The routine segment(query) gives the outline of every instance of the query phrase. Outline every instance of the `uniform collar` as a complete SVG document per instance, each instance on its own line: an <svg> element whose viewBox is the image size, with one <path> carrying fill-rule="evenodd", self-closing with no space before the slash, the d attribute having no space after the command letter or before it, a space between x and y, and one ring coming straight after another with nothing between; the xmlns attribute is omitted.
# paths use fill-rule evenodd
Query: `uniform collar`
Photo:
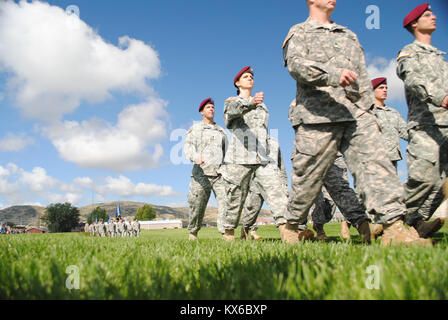
<svg viewBox="0 0 448 320"><path fill-rule="evenodd" d="M337 24L332 21L331 20L331 24L323 24L309 17L308 17L306 21L305 22L308 27L308 30L322 29L326 29L331 31L338 30L343 30L343 32L346 28Z"/></svg>
<svg viewBox="0 0 448 320"><path fill-rule="evenodd" d="M203 121L201 121L202 126L205 127L215 127L216 126L216 122L215 122L212 124L208 124Z"/></svg>
<svg viewBox="0 0 448 320"><path fill-rule="evenodd" d="M440 54L446 54L446 53L442 51L431 45L425 44L417 40L415 40L414 43L416 45L419 47L431 52L434 52Z"/></svg>

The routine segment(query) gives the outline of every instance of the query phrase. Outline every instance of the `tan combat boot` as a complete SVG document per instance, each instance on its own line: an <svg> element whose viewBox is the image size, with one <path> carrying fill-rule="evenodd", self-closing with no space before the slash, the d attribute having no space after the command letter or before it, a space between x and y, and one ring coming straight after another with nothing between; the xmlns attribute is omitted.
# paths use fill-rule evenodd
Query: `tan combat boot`
<svg viewBox="0 0 448 320"><path fill-rule="evenodd" d="M413 232L405 228L402 220L398 220L392 223L383 225L384 229L382 240L382 245L386 246L391 245L431 245L432 241L429 239L424 239L420 238L416 232Z"/></svg>
<svg viewBox="0 0 448 320"><path fill-rule="evenodd" d="M247 240L251 239L249 237L248 231L249 233L249 228L244 226L243 226L241 230L241 234L240 239L243 240Z"/></svg>
<svg viewBox="0 0 448 320"><path fill-rule="evenodd" d="M370 240L375 240L378 236L382 234L383 230L383 226L379 224L372 224L365 220L357 229L364 243L369 243L372 241Z"/></svg>
<svg viewBox="0 0 448 320"><path fill-rule="evenodd" d="M438 218L433 221L429 222L424 222L423 220L419 220L414 226L415 229L418 233L421 238L429 238L443 226L445 221L443 218Z"/></svg>
<svg viewBox="0 0 448 320"><path fill-rule="evenodd" d="M250 238L253 240L259 240L264 239L255 232L257 231L250 231Z"/></svg>
<svg viewBox="0 0 448 320"><path fill-rule="evenodd" d="M230 242L234 241L235 240L234 233L234 229L227 229L223 235L223 240Z"/></svg>
<svg viewBox="0 0 448 320"><path fill-rule="evenodd" d="M197 234L197 232L191 232L189 235L189 240L192 241L196 241L198 239Z"/></svg>
<svg viewBox="0 0 448 320"><path fill-rule="evenodd" d="M316 232L317 233L316 238L317 241L329 241L329 239L326 234L324 230L323 225L319 224L317 224L313 223L312 227Z"/></svg>
<svg viewBox="0 0 448 320"><path fill-rule="evenodd" d="M299 232L298 237L299 241L313 241L315 237L314 238L314 233L310 229L306 229L304 230Z"/></svg>
<svg viewBox="0 0 448 320"><path fill-rule="evenodd" d="M341 225L341 232L340 234L341 238L346 239L350 239L350 226L348 222L347 221L343 221Z"/></svg>
<svg viewBox="0 0 448 320"><path fill-rule="evenodd" d="M296 224L292 224L286 223L279 226L280 235L282 240L289 244L294 244L298 243L298 225Z"/></svg>

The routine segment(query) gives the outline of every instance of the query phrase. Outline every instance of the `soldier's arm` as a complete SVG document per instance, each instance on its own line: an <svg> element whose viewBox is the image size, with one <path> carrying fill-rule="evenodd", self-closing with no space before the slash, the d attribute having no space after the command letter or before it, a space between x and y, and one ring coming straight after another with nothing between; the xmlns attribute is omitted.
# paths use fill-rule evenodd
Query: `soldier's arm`
<svg viewBox="0 0 448 320"><path fill-rule="evenodd" d="M283 45L284 62L291 76L298 82L314 86L328 86L339 87L340 77L343 69L335 67L334 65L313 60L313 57L309 56L304 33L297 29L292 29L288 35Z"/></svg>
<svg viewBox="0 0 448 320"><path fill-rule="evenodd" d="M436 106L441 107L444 99L447 94L433 82L425 76L428 71L420 62L416 53L406 51L402 51L397 58L397 74L399 78L403 80L407 89L412 91L416 97L425 102L430 102Z"/></svg>
<svg viewBox="0 0 448 320"><path fill-rule="evenodd" d="M278 161L280 172L280 176L283 183L287 188L288 185L288 177L286 172L286 168L284 162L280 149L279 147L278 152Z"/></svg>
<svg viewBox="0 0 448 320"><path fill-rule="evenodd" d="M184 145L184 151L185 155L188 159L194 163L198 156L200 156L197 149L197 144L194 137L194 133L193 129L191 129L187 131L186 137Z"/></svg>
<svg viewBox="0 0 448 320"><path fill-rule="evenodd" d="M367 69L365 60L364 51L362 47L359 43L356 36L355 37L359 50L358 54L360 55L359 72L359 76L357 80L359 88L360 101L353 101L363 109L368 110L374 103L374 95L370 78Z"/></svg>
<svg viewBox="0 0 448 320"><path fill-rule="evenodd" d="M222 144L223 158L223 160L227 151L228 145L228 140L227 135L225 131L223 131Z"/></svg>
<svg viewBox="0 0 448 320"><path fill-rule="evenodd" d="M398 111L396 111L397 123L397 130L401 139L406 140L404 141L409 141L409 137L407 128L407 124L406 122Z"/></svg>
<svg viewBox="0 0 448 320"><path fill-rule="evenodd" d="M254 102L254 98L252 97L248 99L239 97L231 97L226 100L224 106L224 121L226 126L229 127L229 124L235 119L241 117L246 113L256 108L257 104Z"/></svg>

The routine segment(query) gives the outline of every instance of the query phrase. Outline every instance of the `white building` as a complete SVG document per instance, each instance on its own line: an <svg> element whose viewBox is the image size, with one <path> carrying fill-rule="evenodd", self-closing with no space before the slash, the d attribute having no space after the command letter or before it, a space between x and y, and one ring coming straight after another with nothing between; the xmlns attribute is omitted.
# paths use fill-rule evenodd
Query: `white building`
<svg viewBox="0 0 448 320"><path fill-rule="evenodd" d="M180 220L160 220L158 221L140 221L141 230L145 230L164 229L181 229L182 227L182 221Z"/></svg>

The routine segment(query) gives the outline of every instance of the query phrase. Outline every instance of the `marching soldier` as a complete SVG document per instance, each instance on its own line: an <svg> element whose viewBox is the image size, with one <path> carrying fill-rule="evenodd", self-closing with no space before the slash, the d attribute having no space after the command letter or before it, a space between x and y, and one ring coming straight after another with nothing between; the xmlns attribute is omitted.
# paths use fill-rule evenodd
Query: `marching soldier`
<svg viewBox="0 0 448 320"><path fill-rule="evenodd" d="M256 233L258 228L256 222L263 205L264 199L262 189L256 181L252 180L250 183L247 197L244 206L244 214L241 220L242 227L241 232L241 239L247 240L251 239L256 240L260 240L263 238ZM266 168L278 174L282 182L283 193L287 196L288 194L288 179L283 159L281 153L278 141L271 136L268 136L268 145L271 147L267 150L278 150L278 157L276 162L270 163L266 166Z"/></svg>
<svg viewBox="0 0 448 320"><path fill-rule="evenodd" d="M202 224L206 208L212 190L214 194L218 205L218 230L223 233L221 220L225 210L225 200L226 196L222 176L217 172L223 161L227 143L227 137L224 129L214 122L215 107L213 99L209 98L201 102L199 106L199 111L204 119L200 122L195 124L188 130L185 141L184 152L187 158L193 162L194 166L192 171L188 199L190 207L189 214L189 240L197 240L197 236Z"/></svg>
<svg viewBox="0 0 448 320"><path fill-rule="evenodd" d="M105 237L106 235L106 227L102 220L100 220L98 224L99 232L99 236L101 237Z"/></svg>
<svg viewBox="0 0 448 320"><path fill-rule="evenodd" d="M234 79L234 84L238 89L238 96L229 98L225 101L224 112L224 120L227 127L233 134L225 158L225 164L219 169L225 181L226 199L226 213L223 220L223 226L225 232L222 238L227 241L234 241L234 231L238 225L251 181L255 181L259 185L264 198L270 208L283 240L288 243L298 243L298 218L289 213L287 208L288 196L283 192L284 183L278 174L266 165L276 161L277 152L268 149L268 110L264 102L264 93L259 92L252 96L252 92L254 85L252 68L248 66L241 70Z"/></svg>
<svg viewBox="0 0 448 320"><path fill-rule="evenodd" d="M133 229L137 238L138 236L139 238L141 226L139 220L135 219L133 222Z"/></svg>
<svg viewBox="0 0 448 320"><path fill-rule="evenodd" d="M375 215L375 223L383 224L384 230L382 241L383 245L396 244L420 244L429 243L404 227L402 220L407 212L403 199L404 191L394 167L387 157L387 153L381 141L380 134L375 118L369 111L374 103L373 91L366 67L363 51L355 34L350 30L331 21L330 17L336 6L336 1L320 0L307 0L310 14L307 20L291 28L283 44L285 65L297 83L296 106L292 112L292 124L296 134L293 158L292 189L290 200L290 210L301 217L300 223L306 223L308 211L318 196L328 171L333 164L339 151L343 154L345 161L355 180L357 193L363 201L368 213Z"/></svg>
<svg viewBox="0 0 448 320"><path fill-rule="evenodd" d="M448 171L448 158L447 154L448 142L448 64L444 57L445 53L431 45L432 34L436 29L436 17L431 10L430 6L426 3L418 6L405 17L403 25L414 37L415 41L402 49L397 58L397 75L404 81L406 97L409 111L408 116L409 143L407 150L408 179L405 185L407 210L406 223L416 229L420 237L428 238L443 226L444 220L439 218L431 222L424 222L430 218L443 200L442 186Z"/></svg>
<svg viewBox="0 0 448 320"><path fill-rule="evenodd" d="M407 124L399 112L392 108L385 105L385 101L387 98L388 91L387 82L387 78L381 77L372 80L372 85L374 90L375 104L372 111L375 116L378 124L380 128L381 134L387 150L389 158L397 169L398 161L402 160L402 157L400 149L400 138L408 142Z"/></svg>
<svg viewBox="0 0 448 320"><path fill-rule="evenodd" d="M130 221L125 219L126 233L126 237L132 237L133 235L132 225L131 225Z"/></svg>
<svg viewBox="0 0 448 320"><path fill-rule="evenodd" d="M123 220L121 219L120 219L117 224L117 228L118 236L120 237L124 237L125 235L125 225Z"/></svg>

